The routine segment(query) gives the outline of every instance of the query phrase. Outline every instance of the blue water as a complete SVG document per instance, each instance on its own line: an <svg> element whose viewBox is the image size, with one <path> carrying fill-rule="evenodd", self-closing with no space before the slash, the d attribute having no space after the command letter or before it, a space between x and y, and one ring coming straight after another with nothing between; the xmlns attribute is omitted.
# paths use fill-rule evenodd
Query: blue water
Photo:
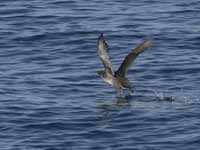
<svg viewBox="0 0 200 150"><path fill-rule="evenodd" d="M1 0L0 5L0 150L7 150L128 150L200 150L200 34L200 0L164 0L150 0L124 1L120 0L100 1L94 0L90 1L76 0L22 0L18 1L12 0ZM98 36L103 32L109 45L113 66L117 69L126 54L145 38L153 39L152 47L139 56L127 76L134 86L135 93L130 96L123 98L116 98L116 92L106 84L98 77L96 71L101 70L102 65L96 53L96 44Z"/></svg>

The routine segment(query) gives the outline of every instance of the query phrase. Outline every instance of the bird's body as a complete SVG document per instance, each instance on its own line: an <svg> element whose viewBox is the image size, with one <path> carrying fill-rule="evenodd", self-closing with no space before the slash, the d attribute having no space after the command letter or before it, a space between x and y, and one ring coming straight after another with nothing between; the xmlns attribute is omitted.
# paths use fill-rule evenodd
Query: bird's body
<svg viewBox="0 0 200 150"><path fill-rule="evenodd" d="M115 72L114 72L108 53L108 46L103 36L103 34L101 34L98 39L97 50L97 52L104 66L104 71L99 71L98 73L102 79L116 89L121 91L121 89L128 88L131 92L132 90L131 85L129 81L126 77L126 73L127 73L129 67L133 61L140 53L144 51L144 49L150 47L151 43L151 42L147 40L140 44L127 55L117 71Z"/></svg>
<svg viewBox="0 0 200 150"><path fill-rule="evenodd" d="M116 89L130 88L130 86L129 82L127 78L118 78L112 75L109 75L105 77L102 77L103 80L110 85Z"/></svg>

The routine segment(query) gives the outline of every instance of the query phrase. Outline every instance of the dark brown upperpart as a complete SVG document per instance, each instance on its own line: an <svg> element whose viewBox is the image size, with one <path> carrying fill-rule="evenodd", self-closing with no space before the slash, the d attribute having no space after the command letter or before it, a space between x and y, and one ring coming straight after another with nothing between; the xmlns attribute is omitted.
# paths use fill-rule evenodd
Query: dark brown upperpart
<svg viewBox="0 0 200 150"><path fill-rule="evenodd" d="M140 53L142 53L145 49L150 47L151 45L151 41L149 40L145 40L144 42L139 45L134 49L127 55L117 71L115 72L115 76L118 77L125 78L126 74L128 70L128 69L132 63L137 57Z"/></svg>

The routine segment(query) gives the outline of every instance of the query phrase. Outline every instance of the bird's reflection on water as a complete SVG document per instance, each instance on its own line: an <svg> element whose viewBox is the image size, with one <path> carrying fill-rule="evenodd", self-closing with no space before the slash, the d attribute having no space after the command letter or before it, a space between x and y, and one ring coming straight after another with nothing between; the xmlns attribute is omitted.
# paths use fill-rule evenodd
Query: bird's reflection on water
<svg viewBox="0 0 200 150"><path fill-rule="evenodd" d="M104 102L103 104L100 104L96 107L99 109L103 111L113 111L117 110L116 111L122 108L126 107L126 108L131 106L131 97L133 96L128 95L130 96L126 96L122 97L122 96L120 97L116 97L113 101L112 99L112 103L109 104L108 102Z"/></svg>
<svg viewBox="0 0 200 150"><path fill-rule="evenodd" d="M139 112L149 112L153 111L153 112L157 110L158 111L164 109L169 108L173 105L170 104L174 104L175 99L176 98L171 95L167 95L165 94L161 96L152 94L141 95L141 93L136 93L133 95L129 95L121 97L117 97L112 100L103 100L103 103L98 104L96 108L97 108L98 112L99 121L97 122L97 126L104 129L108 127L112 126L113 122L115 122L116 118L120 118L118 117L122 114L131 115L136 114Z"/></svg>
<svg viewBox="0 0 200 150"><path fill-rule="evenodd" d="M105 102L97 105L98 113L99 115L100 113L99 120L97 123L97 126L101 128L106 128L111 125L113 121L116 117L117 116L119 115L119 111L126 110L130 110L131 106L132 106L131 101L131 96L127 96L123 97L117 97L113 100L111 101L103 101Z"/></svg>
<svg viewBox="0 0 200 150"><path fill-rule="evenodd" d="M129 94L125 96L117 96L114 100L110 101L104 101L103 103L99 104L98 104L97 108L104 112L114 111L118 111L125 108L126 109L128 109L139 106L142 107L142 106L146 106L146 104L150 107L147 103L166 102L174 102L176 98L175 97L171 95L161 94L161 95L156 93L155 95L155 92L152 96L152 94L140 96L142 95L138 94L140 95L136 94L132 95ZM148 100L145 99L149 98L148 99Z"/></svg>

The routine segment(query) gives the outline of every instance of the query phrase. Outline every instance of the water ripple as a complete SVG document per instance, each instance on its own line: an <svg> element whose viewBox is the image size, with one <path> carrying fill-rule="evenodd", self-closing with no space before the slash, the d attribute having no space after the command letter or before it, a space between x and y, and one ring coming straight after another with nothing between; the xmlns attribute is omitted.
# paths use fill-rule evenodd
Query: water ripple
<svg viewBox="0 0 200 150"><path fill-rule="evenodd" d="M87 150L92 149L114 149L118 150L125 149L181 149L199 149L199 112L200 101L198 88L200 84L199 71L199 46L200 32L198 14L199 16L199 1L195 0L187 1L175 1L171 0L163 1L149 0L134 1L129 0L125 2L121 0L114 1L100 1L94 0L90 2L73 0L66 1L62 0L54 0L44 1L38 0L24 1L1 1L0 8L1 17L0 32L0 92L1 96L0 101L0 147L5 150L38 149L50 150L77 149ZM142 54L136 61L133 67L129 70L128 76L135 89L134 95L123 98L116 98L114 89L107 85L98 77L97 72L103 67L96 53L96 42L100 33L104 33L109 46L113 66L117 69L121 62L128 52L145 38L152 38L153 46Z"/></svg>

